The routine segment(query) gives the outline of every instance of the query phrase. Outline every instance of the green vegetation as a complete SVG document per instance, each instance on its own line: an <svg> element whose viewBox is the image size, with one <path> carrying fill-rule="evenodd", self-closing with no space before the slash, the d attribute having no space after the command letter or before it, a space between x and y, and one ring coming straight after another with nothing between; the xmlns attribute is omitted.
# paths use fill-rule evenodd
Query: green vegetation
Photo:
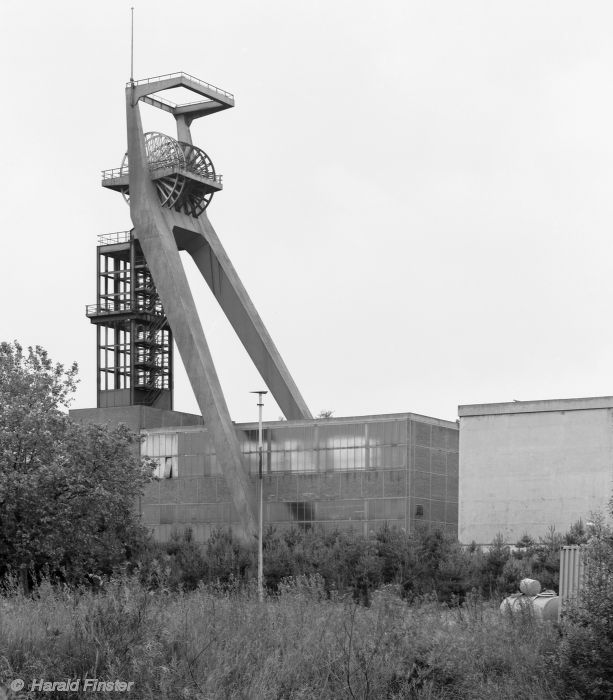
<svg viewBox="0 0 613 700"><path fill-rule="evenodd" d="M452 698L558 698L558 680L542 661L556 653L557 633L551 627L539 625L529 614L504 618L475 595L461 608L452 608L427 598L408 605L389 587L376 592L368 609L338 595L328 597L321 577L306 576L279 582L278 593L260 605L251 587L236 591L201 586L193 592L151 593L133 578L119 576L107 582L102 592L55 588L45 582L31 599L13 591L2 600L3 625L0 631L0 684L16 677L58 679L87 677L135 681L133 696L141 698L307 699ZM57 697L78 697L74 694L58 693Z"/></svg>
<svg viewBox="0 0 613 700"><path fill-rule="evenodd" d="M579 539L587 541L584 525L576 524L565 536L552 531L537 541L524 538L513 551L498 537L486 553L477 547L463 547L450 535L425 529L409 534L397 528L385 527L368 537L349 531L328 531L316 528L307 530L295 528L279 532L271 528L264 535L264 575L269 592L275 593L284 578L316 574L321 577L326 592L352 593L353 599L367 606L374 591L385 585L395 585L402 598L409 601L434 593L440 602L461 603L474 590L487 599L499 600L518 590L519 581L524 577L537 578L545 588L558 589L559 553L561 545L578 541L577 531L584 534ZM200 582L209 583L246 582L253 574L256 558L254 547L245 547L228 532L215 531L204 548L197 547L188 530L182 534L177 533L168 545L153 544L140 551L140 570L143 583L154 581L161 569L168 572L168 583L172 589L194 589Z"/></svg>
<svg viewBox="0 0 613 700"><path fill-rule="evenodd" d="M267 571L277 576L264 603L259 603L249 571L252 556L227 533L216 532L203 550L186 537L142 548L139 561L103 581L95 591L91 586L58 586L44 579L30 596L24 595L14 578L6 577L4 594L0 601L0 689L13 678L58 680L90 677L134 682L134 698L439 698L531 698L611 698L613 622L613 546L610 531L600 524L591 528L586 546L592 561L583 595L558 626L537 621L528 608L503 616L498 612L499 596L488 601L475 586L461 596L449 591L466 590L466 571L473 577L485 572L484 585L512 562L529 562L539 558L520 550L516 559L504 547L495 546L487 553L463 548L439 534L423 533L412 538L388 528L369 540L346 533L267 533ZM324 572L281 577L283 567L307 568L317 561ZM64 693L56 697L81 697Z"/></svg>

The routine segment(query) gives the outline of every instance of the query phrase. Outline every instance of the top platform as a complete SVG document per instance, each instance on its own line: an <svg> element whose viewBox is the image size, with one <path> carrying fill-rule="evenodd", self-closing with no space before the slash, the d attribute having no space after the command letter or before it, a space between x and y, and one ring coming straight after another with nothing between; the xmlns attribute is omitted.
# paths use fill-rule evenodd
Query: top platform
<svg viewBox="0 0 613 700"><path fill-rule="evenodd" d="M233 94L184 72L176 72L126 83L126 89L133 91L133 104L140 100L158 108L171 113L176 116L185 115L193 119L223 110L234 107L235 103ZM204 99L182 103L176 103L162 97L156 93L178 87L182 87L198 95Z"/></svg>

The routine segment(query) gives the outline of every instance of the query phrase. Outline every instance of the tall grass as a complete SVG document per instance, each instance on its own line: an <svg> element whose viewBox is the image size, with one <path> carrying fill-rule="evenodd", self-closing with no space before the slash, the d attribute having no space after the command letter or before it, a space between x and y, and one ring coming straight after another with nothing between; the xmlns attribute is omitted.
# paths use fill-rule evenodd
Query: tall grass
<svg viewBox="0 0 613 700"><path fill-rule="evenodd" d="M12 590L0 600L0 687L6 688L12 678L24 678L27 689L33 678L52 680L75 678L134 681L131 697L154 698L289 700L307 699L482 698L561 698L555 673L547 674L547 659L554 656L558 633L547 625L538 624L528 612L504 617L475 594L456 609L427 598L407 605L392 587L385 587L373 594L371 607L357 606L351 598L326 594L323 580L315 574L282 581L276 595L259 604L254 590L231 585L202 587L190 592L148 591L134 578L124 576L111 579L100 593L54 587L44 582L33 599ZM57 692L57 698L82 697L77 693Z"/></svg>

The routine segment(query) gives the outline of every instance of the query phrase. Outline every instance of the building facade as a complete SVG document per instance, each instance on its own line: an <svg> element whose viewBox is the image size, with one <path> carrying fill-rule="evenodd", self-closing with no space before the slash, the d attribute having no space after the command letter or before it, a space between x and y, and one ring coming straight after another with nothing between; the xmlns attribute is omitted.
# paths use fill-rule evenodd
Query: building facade
<svg viewBox="0 0 613 700"><path fill-rule="evenodd" d="M386 524L412 531L420 525L457 535L458 505L458 427L456 423L409 413L372 416L272 422L264 424L264 521L278 530L291 527L341 529L352 529L361 534L368 534ZM147 489L140 506L144 522L159 541L166 541L175 533L190 529L196 542L204 542L214 528L236 528L238 520L221 465L217 460L213 443L200 417L143 406L78 410L71 413L76 419L112 423L123 422L143 434L142 454L153 458L157 463L156 478ZM258 467L257 428L256 423L235 425L245 467L255 490Z"/></svg>
<svg viewBox="0 0 613 700"><path fill-rule="evenodd" d="M500 533L508 544L514 544L526 533L534 537L544 536L552 525L562 534L578 519L588 520L592 512L605 511L613 489L613 397L590 398L469 405L459 406L460 439L459 538L462 543L488 544Z"/></svg>

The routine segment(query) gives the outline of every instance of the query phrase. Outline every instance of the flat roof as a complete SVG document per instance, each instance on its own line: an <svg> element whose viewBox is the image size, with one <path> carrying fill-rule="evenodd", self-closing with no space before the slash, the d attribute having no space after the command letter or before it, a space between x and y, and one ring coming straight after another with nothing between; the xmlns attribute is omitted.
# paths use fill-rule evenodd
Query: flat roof
<svg viewBox="0 0 613 700"><path fill-rule="evenodd" d="M613 396L604 396L602 397L595 397L518 401L499 403L463 405L458 406L458 414L460 418L474 416L496 415L526 413L549 412L604 409L613 408Z"/></svg>
<svg viewBox="0 0 613 700"><path fill-rule="evenodd" d="M347 423L372 422L409 419L415 421L455 429L459 429L456 422L408 412L406 413L376 414L357 416L334 416L327 418L295 419L288 421L266 421L265 423L268 427L283 426L290 424L293 426L324 425L328 425L336 423ZM257 421L245 423L236 423L237 427L244 429L251 429L258 426Z"/></svg>
<svg viewBox="0 0 613 700"><path fill-rule="evenodd" d="M326 418L317 418L276 421L263 421L263 427L267 428L284 427L302 427L318 425L350 424L364 422L376 422L407 419L436 426L458 430L458 426L456 422L410 413L394 413L390 414L380 414L360 416L342 416ZM159 427L155 428L144 428L140 431L144 433L163 432L180 432L201 431L205 429L204 424L199 425ZM235 427L242 430L253 430L258 428L258 421L243 423L234 423Z"/></svg>

